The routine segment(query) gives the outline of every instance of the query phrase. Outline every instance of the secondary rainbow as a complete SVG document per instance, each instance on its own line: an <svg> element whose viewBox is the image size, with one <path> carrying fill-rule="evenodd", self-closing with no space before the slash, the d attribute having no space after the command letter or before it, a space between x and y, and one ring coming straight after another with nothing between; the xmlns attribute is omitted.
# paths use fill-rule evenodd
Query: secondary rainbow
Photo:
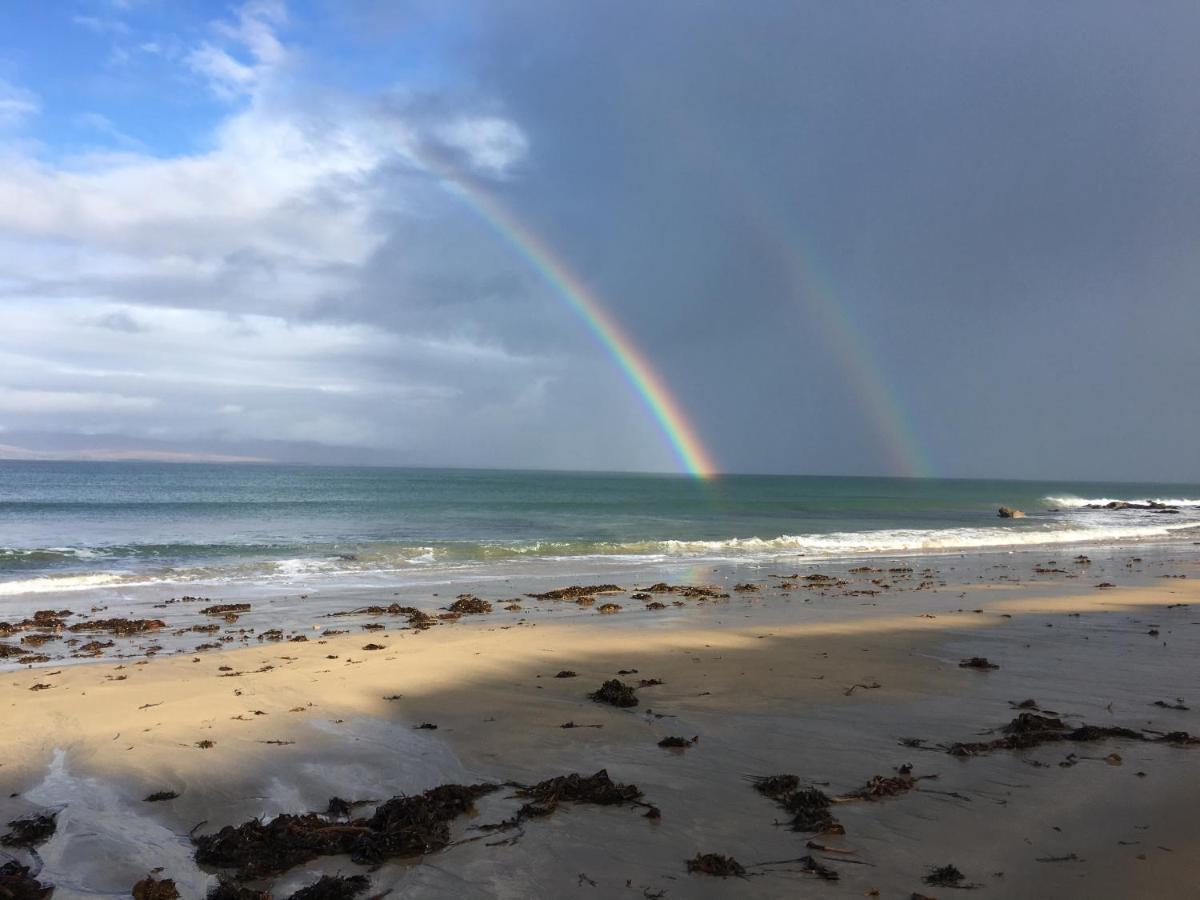
<svg viewBox="0 0 1200 900"><path fill-rule="evenodd" d="M717 466L678 401L647 358L577 274L534 232L518 220L493 197L425 160L444 189L456 198L518 255L584 323L600 345L611 357L637 393L661 430L683 470L699 479L710 479L718 473Z"/></svg>

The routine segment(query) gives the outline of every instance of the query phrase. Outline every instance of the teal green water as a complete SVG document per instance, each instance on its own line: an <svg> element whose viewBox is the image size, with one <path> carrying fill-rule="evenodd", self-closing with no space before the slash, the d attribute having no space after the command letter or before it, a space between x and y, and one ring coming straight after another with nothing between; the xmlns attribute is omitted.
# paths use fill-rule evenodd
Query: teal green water
<svg viewBox="0 0 1200 900"><path fill-rule="evenodd" d="M731 476L707 483L676 476L647 475L246 465L43 462L0 462L0 580L12 591L36 579L96 573L249 577L261 572L350 571L455 565L476 561L597 556L631 560L682 559L708 560L853 555L1062 543L1095 540L1163 539L1200 524L1200 485L754 476ZM1178 513L1086 510L1084 501L1163 499L1180 505ZM1000 520L995 511L1002 504L1027 510L1027 519Z"/></svg>

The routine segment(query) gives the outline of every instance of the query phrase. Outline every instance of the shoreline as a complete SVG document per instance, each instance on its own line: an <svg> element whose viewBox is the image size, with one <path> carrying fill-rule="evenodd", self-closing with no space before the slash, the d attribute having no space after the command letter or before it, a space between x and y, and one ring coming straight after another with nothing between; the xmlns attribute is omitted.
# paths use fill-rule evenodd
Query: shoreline
<svg viewBox="0 0 1200 900"><path fill-rule="evenodd" d="M524 826L515 844L490 847L469 827L512 815L507 791L478 801L479 815L453 823L454 845L430 857L388 863L373 873L335 856L297 866L274 881L274 897L285 897L323 872L366 873L377 890L495 895L633 896L665 890L668 896L778 896L803 884L830 897L930 890L921 880L929 866L955 863L986 897L1077 892L1116 897L1126 876L1161 896L1182 895L1200 835L1189 812L1200 798L1200 748L1117 740L954 758L932 747L945 742L982 740L1017 714L1009 704L1031 697L1071 722L1200 733L1198 713L1151 706L1184 698L1200 678L1197 559L1146 559L1135 572L1117 554L1073 580L1056 573L1018 584L988 565L937 569L932 586L920 589L922 558L911 573L859 573L859 581L783 589L777 572L737 570L716 574L758 586L722 599L690 600L651 614L623 595L621 613L605 617L568 601L522 601L525 610L495 611L422 631L400 630L404 618L320 622L350 633L222 651L7 670L0 686L0 702L21 726L0 737L0 780L2 821L65 802L55 836L38 850L57 897L119 895L159 865L189 898L216 882L192 862L188 831L324 808L330 796L379 800L445 783L521 782L606 769L615 781L637 785L663 816L648 824L629 808L577 806ZM839 795L910 763L918 776L938 775L901 797L835 805L845 837L801 835L775 825L783 812L754 791L746 777L789 772ZM745 864L815 855L841 877L829 883L786 866L769 866L735 882L685 872L683 862L698 852L730 853ZM594 703L585 696L609 678L663 680L637 691L639 705L628 711ZM976 655L1000 665L995 671L972 671L957 664ZM1097 589L1103 571L1125 570L1122 587ZM655 746L665 736L701 739L682 751ZM872 577L904 584L872 595L860 592ZM175 801L147 804L142 798L159 789L179 792ZM808 841L855 853L813 851ZM918 737L929 747L900 745Z"/></svg>

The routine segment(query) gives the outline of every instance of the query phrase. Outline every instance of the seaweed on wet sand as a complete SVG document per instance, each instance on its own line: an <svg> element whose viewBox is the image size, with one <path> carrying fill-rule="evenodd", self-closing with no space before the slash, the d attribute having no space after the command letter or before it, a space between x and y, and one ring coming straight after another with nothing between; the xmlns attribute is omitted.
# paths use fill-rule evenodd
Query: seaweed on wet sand
<svg viewBox="0 0 1200 900"><path fill-rule="evenodd" d="M992 670L1000 668L997 664L992 663L985 657L972 657L961 660L959 664L959 668L969 668L979 670Z"/></svg>
<svg viewBox="0 0 1200 900"><path fill-rule="evenodd" d="M688 599L727 599L729 595L715 588L703 586L683 585L671 585L661 581L645 589L646 593L676 593Z"/></svg>
<svg viewBox="0 0 1200 900"><path fill-rule="evenodd" d="M29 868L20 864L14 860L0 866L0 898L7 900L45 900L54 894L54 885L39 882L31 873Z"/></svg>
<svg viewBox="0 0 1200 900"><path fill-rule="evenodd" d="M34 633L25 635L20 638L20 643L35 647L39 647L48 642L61 640L61 636L56 634L44 633Z"/></svg>
<svg viewBox="0 0 1200 900"><path fill-rule="evenodd" d="M697 743L699 739L697 735L690 738L676 736L668 736L658 741L658 746L663 748L678 749L685 749L690 747Z"/></svg>
<svg viewBox="0 0 1200 900"><path fill-rule="evenodd" d="M128 636L157 630L166 627L166 622L156 619L133 619L113 618L100 620L89 620L69 626L68 631L75 632L101 631L121 636Z"/></svg>
<svg viewBox="0 0 1200 900"><path fill-rule="evenodd" d="M180 796L176 791L170 790L165 790L152 793L144 798L144 802L161 802L175 799Z"/></svg>
<svg viewBox="0 0 1200 900"><path fill-rule="evenodd" d="M8 825L11 830L0 839L0 845L29 849L46 841L54 834L57 826L56 819L57 813L34 815L9 821Z"/></svg>
<svg viewBox="0 0 1200 900"><path fill-rule="evenodd" d="M574 585L541 593L530 593L525 595L531 598L539 600L557 600L572 599L606 593L623 593L624 589L614 584L601 584L584 586Z"/></svg>
<svg viewBox="0 0 1200 900"><path fill-rule="evenodd" d="M131 893L133 900L178 900L180 896L174 881L170 879L158 880L151 876L147 877L137 882L132 888Z"/></svg>
<svg viewBox="0 0 1200 900"><path fill-rule="evenodd" d="M798 789L800 785L800 780L797 776L789 774L762 776L753 778L755 789L761 794L769 798L778 800L785 795Z"/></svg>
<svg viewBox="0 0 1200 900"><path fill-rule="evenodd" d="M1003 736L988 741L956 742L945 748L950 755L966 757L1007 749L1011 750L1026 749L1060 741L1079 742L1093 742L1112 738L1186 746L1200 744L1200 738L1183 731L1151 736L1144 732L1120 726L1099 726L1084 724L1074 728L1058 717L1023 712L1001 728Z"/></svg>
<svg viewBox="0 0 1200 900"><path fill-rule="evenodd" d="M572 670L561 670L553 677L560 679L572 678L577 677L577 673Z"/></svg>
<svg viewBox="0 0 1200 900"><path fill-rule="evenodd" d="M746 875L746 869L734 857L713 853L702 854L698 853L694 858L687 860L686 864L688 873L700 873L720 877L740 877Z"/></svg>
<svg viewBox="0 0 1200 900"><path fill-rule="evenodd" d="M549 779L528 787L518 787L517 795L531 800L522 809L522 813L529 815L545 815L557 808L560 802L566 802L602 805L616 805L640 800L643 792L636 786L613 782L606 770L603 769L588 777L574 773Z"/></svg>
<svg viewBox="0 0 1200 900"><path fill-rule="evenodd" d="M600 688L588 695L594 702L607 704L623 708L628 708L638 705L638 699L632 686L625 684L617 679L609 679L602 684Z"/></svg>
<svg viewBox="0 0 1200 900"><path fill-rule="evenodd" d="M871 801L900 795L914 789L917 782L916 778L902 770L900 775L892 776L873 776L864 786L853 792L838 798L842 800L850 800L854 799Z"/></svg>
<svg viewBox="0 0 1200 900"><path fill-rule="evenodd" d="M843 833L844 829L834 818L830 810L832 802L830 797L815 787L802 787L799 779L796 775L783 774L751 778L756 790L761 794L775 801L792 817L789 824L794 831L805 832Z"/></svg>
<svg viewBox="0 0 1200 900"><path fill-rule="evenodd" d="M267 892L244 887L223 878L219 878L218 883L210 889L205 900L271 900L271 895Z"/></svg>
<svg viewBox="0 0 1200 900"><path fill-rule="evenodd" d="M193 838L196 863L223 869L235 869L238 879L246 880L279 874L321 856L349 855L355 863L373 865L394 858L417 856L446 847L450 841L449 821L472 810L476 799L497 789L495 784L460 785L450 784L436 787L417 795L395 797L380 805L372 816L341 823L316 813L278 815L268 823L255 819L238 826L226 826L216 833Z"/></svg>
<svg viewBox="0 0 1200 900"><path fill-rule="evenodd" d="M957 867L951 864L931 867L928 873L923 879L925 883L934 886L957 888L964 888L976 886L964 882L965 876Z"/></svg>
<svg viewBox="0 0 1200 900"><path fill-rule="evenodd" d="M323 875L319 880L293 893L288 900L352 900L369 889L371 883L366 876L360 875L349 876L331 875Z"/></svg>
<svg viewBox="0 0 1200 900"><path fill-rule="evenodd" d="M461 614L482 614L491 613L493 608L490 602L476 597L470 594L461 594L449 607L450 612Z"/></svg>
<svg viewBox="0 0 1200 900"><path fill-rule="evenodd" d="M224 604L219 604L202 609L200 613L204 615L219 615L223 616L231 613L238 614L250 611L251 607L250 603L228 603Z"/></svg>
<svg viewBox="0 0 1200 900"><path fill-rule="evenodd" d="M551 778L530 786L508 783L516 789L516 796L526 800L513 817L499 823L481 826L481 830L494 831L519 827L527 819L542 818L551 814L563 803L603 805L607 806L628 804L645 807L647 811L643 817L656 820L662 817L657 807L642 800L642 790L635 785L614 782L603 768L591 776L583 776L577 773Z"/></svg>

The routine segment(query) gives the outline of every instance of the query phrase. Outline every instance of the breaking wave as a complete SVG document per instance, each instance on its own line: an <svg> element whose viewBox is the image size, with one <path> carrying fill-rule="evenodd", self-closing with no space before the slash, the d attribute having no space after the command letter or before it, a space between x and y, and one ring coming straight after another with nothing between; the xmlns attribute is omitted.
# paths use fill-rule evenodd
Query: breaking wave
<svg viewBox="0 0 1200 900"><path fill-rule="evenodd" d="M484 570L491 565L519 565L524 561L590 560L632 565L676 561L762 562L797 557L824 559L877 555L925 554L1029 548L1044 546L1166 539L1200 527L1196 517L1157 516L1113 514L1092 522L1090 516L1047 521L1023 520L1021 525L918 529L890 529L705 540L465 542L433 546L377 543L344 549L330 545L260 548L252 555L240 554L212 557L207 552L189 554L186 547L173 546L171 561L164 560L164 547L140 548L134 546L82 552L63 548L39 550L0 549L0 570L23 554L73 561L72 569L34 574L20 566L8 569L19 577L0 583L0 597L170 583L220 582L224 583L297 582L357 575L376 577L422 572L433 573L467 569ZM1097 501L1079 499L1079 505ZM120 570L111 566L119 559Z"/></svg>
<svg viewBox="0 0 1200 900"><path fill-rule="evenodd" d="M1182 508L1189 507L1200 507L1200 499L1156 498L1111 498L1107 497L1091 498L1084 498L1072 496L1048 496L1042 499L1051 506L1067 509L1085 508L1091 506L1103 507L1110 503L1116 503L1125 502L1145 505L1151 503Z"/></svg>

